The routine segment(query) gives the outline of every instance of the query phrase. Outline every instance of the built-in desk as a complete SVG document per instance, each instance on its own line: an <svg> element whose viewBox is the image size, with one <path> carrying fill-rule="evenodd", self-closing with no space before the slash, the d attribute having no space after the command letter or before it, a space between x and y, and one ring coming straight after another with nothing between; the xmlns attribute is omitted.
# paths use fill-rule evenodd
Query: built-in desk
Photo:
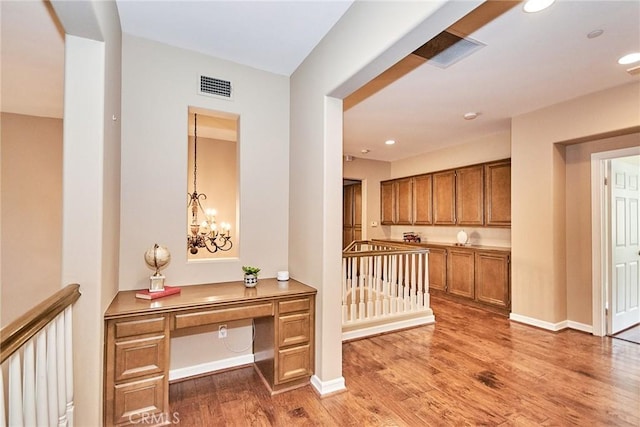
<svg viewBox="0 0 640 427"><path fill-rule="evenodd" d="M307 384L314 370L315 289L294 280L279 282L274 279L260 279L256 288L246 288L242 281L182 287L181 294L162 298L152 301L135 298L135 291L120 291L105 312L104 422L106 426L138 424L146 419L146 425L170 423L168 395L169 360L172 330L243 319L254 319L255 335L253 346L256 370L272 393L283 391Z"/></svg>

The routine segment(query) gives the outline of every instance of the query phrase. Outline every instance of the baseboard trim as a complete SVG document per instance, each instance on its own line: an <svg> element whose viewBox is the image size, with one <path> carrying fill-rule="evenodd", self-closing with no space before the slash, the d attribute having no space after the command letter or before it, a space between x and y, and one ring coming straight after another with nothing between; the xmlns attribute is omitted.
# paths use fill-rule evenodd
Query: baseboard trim
<svg viewBox="0 0 640 427"><path fill-rule="evenodd" d="M553 323L529 317L514 313L510 313L510 320L529 325L555 332L568 328L584 332L591 333L593 332L593 326L568 320L561 321L557 323Z"/></svg>
<svg viewBox="0 0 640 427"><path fill-rule="evenodd" d="M352 331L342 332L342 342L346 341L383 333L394 331L407 328L435 323L435 315L430 315L411 319L401 320L394 322L368 327L360 328Z"/></svg>
<svg viewBox="0 0 640 427"><path fill-rule="evenodd" d="M567 321L568 325L569 328L580 331L588 333L593 334L593 326L591 325L581 323L572 321Z"/></svg>
<svg viewBox="0 0 640 427"><path fill-rule="evenodd" d="M254 362L254 354L248 354L239 356L201 364L191 366L183 368L174 369L169 371L169 381L173 381L195 376L227 369L239 366L250 364Z"/></svg>
<svg viewBox="0 0 640 427"><path fill-rule="evenodd" d="M339 392L346 391L345 379L342 376L333 380L325 381L320 380L320 378L315 375L313 375L310 380L310 382L313 387L318 393L322 397Z"/></svg>

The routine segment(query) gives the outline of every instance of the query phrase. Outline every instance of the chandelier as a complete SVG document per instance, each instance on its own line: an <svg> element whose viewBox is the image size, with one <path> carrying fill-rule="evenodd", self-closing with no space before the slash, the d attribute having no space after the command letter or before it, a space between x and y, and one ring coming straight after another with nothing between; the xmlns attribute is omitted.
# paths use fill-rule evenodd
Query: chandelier
<svg viewBox="0 0 640 427"><path fill-rule="evenodd" d="M212 253L220 251L229 251L232 247L232 243L230 233L230 224L223 221L218 228L215 217L216 213L215 209L204 209L202 205L202 201L207 199L206 195L197 193L197 114L194 114L194 170L193 193L188 193L188 210L191 214L190 233L187 237L187 247L191 254L197 254L199 249L203 248ZM200 223L198 217L199 212L206 218Z"/></svg>

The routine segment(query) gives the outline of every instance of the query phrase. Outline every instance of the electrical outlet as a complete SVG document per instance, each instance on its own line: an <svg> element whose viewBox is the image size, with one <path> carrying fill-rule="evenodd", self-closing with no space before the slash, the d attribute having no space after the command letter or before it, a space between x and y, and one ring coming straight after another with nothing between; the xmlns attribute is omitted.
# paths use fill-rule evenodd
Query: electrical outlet
<svg viewBox="0 0 640 427"><path fill-rule="evenodd" d="M227 337L227 326L226 324L224 325L220 325L219 328L219 332L218 337L219 339L223 339Z"/></svg>

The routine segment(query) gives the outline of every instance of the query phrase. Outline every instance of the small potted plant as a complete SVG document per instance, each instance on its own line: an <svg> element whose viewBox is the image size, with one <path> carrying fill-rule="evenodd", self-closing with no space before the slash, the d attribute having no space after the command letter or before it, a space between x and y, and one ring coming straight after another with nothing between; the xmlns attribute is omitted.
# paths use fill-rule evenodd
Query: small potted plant
<svg viewBox="0 0 640 427"><path fill-rule="evenodd" d="M257 286L258 276L259 271L260 273L260 268L248 266L243 266L242 269L244 273L244 282L245 286L251 288Z"/></svg>

